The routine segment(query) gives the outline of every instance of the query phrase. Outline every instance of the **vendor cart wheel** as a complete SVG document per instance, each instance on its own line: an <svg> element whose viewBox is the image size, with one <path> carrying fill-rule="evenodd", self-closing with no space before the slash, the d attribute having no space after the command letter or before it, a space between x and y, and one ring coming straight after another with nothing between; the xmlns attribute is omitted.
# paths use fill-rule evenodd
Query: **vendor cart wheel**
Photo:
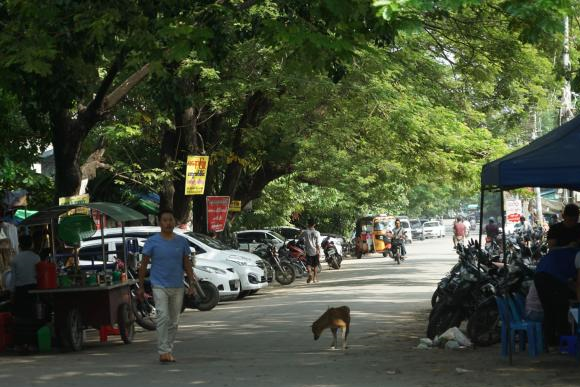
<svg viewBox="0 0 580 387"><path fill-rule="evenodd" d="M63 328L62 335L62 339L64 347L72 351L81 351L83 344L83 326L81 312L77 309L71 309L67 313Z"/></svg>
<svg viewBox="0 0 580 387"><path fill-rule="evenodd" d="M135 318L130 306L126 303L121 303L118 308L117 321L121 338L125 344L130 344L133 340L135 332Z"/></svg>

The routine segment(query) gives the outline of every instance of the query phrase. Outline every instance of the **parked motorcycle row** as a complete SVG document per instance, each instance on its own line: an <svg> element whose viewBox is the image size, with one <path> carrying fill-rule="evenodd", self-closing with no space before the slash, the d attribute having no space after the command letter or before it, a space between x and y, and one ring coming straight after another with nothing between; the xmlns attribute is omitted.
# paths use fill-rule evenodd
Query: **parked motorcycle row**
<svg viewBox="0 0 580 387"><path fill-rule="evenodd" d="M275 243L265 240L252 252L264 260L268 269L273 272L273 277L280 285L289 285L297 278L307 277L306 256L304 245L301 240L291 240L287 241L277 250ZM342 261L342 253L339 246L334 243L330 237L325 237L321 243L325 261L331 269L340 269ZM318 270L322 269L320 264Z"/></svg>
<svg viewBox="0 0 580 387"><path fill-rule="evenodd" d="M263 239L252 252L261 262L258 266L263 270L265 281L270 282L274 280L281 285L290 285L298 278L307 276L305 249L302 240L287 240L279 249L275 242ZM213 309L220 300L220 291L212 282L202 279L194 281L196 288L196 296L192 297L187 296L188 279L184 277L184 287L185 293L182 311L188 308L206 311ZM136 322L146 330L156 330L156 311L150 283L145 280L145 297L141 301L136 298L138 284L134 284L132 288L133 302L133 310ZM330 237L325 237L321 243L324 256L322 257L330 269L340 269L342 261L342 252L341 247L333 242ZM136 259L130 259L128 270L129 279L138 279ZM138 248L135 248L134 256L138 255ZM116 264L121 265L122 261L118 259ZM317 270L322 270L321 265Z"/></svg>
<svg viewBox="0 0 580 387"><path fill-rule="evenodd" d="M505 254L501 248L503 236L499 234L498 238L488 238L483 248L474 239L466 243L458 243L457 247L458 261L444 278L439 283L431 299L432 309L429 316L427 336L432 339L452 327L459 327L463 322L467 322L467 334L475 345L486 346L500 342L500 316L495 300L495 295L514 294L521 299L526 296L533 279L535 264L547 250L542 231L534 230L530 232L506 235L506 249Z"/></svg>

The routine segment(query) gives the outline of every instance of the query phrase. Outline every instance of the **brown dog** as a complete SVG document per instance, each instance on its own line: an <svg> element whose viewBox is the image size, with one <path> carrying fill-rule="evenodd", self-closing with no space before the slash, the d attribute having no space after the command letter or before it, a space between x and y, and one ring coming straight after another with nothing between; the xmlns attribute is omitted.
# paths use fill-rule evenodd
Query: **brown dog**
<svg viewBox="0 0 580 387"><path fill-rule="evenodd" d="M331 346L332 350L336 348L337 338L337 331L340 327L342 331L342 348L343 350L347 348L347 337L349 332L350 322L350 310L348 306L342 306L337 308L329 307L326 312L319 317L312 325L312 331L314 335L314 340L318 340L322 332L327 328L331 329L333 336L333 341Z"/></svg>

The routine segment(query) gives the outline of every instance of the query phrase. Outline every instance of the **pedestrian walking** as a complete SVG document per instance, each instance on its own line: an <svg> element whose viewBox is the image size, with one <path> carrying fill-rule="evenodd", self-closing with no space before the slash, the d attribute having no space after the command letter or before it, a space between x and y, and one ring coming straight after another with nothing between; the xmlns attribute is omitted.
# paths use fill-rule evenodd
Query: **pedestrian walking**
<svg viewBox="0 0 580 387"><path fill-rule="evenodd" d="M318 277L317 273L320 260L320 233L315 228L315 223L314 219L309 219L308 224L308 228L301 233L300 238L304 239L306 258L306 264L308 275L307 283L318 283Z"/></svg>
<svg viewBox="0 0 580 387"><path fill-rule="evenodd" d="M454 249L457 248L457 244L460 243L464 243L464 239L466 236L467 231L465 223L463 222L461 217L459 215L453 225L453 234L454 232L453 239Z"/></svg>
<svg viewBox="0 0 580 387"><path fill-rule="evenodd" d="M159 220L161 232L148 238L143 248L143 258L140 264L138 297L143 300L144 294L144 281L149 263L151 262L150 278L157 315L157 330L159 359L161 363L174 362L173 350L184 294L183 276L185 271L190 282L187 295L195 295L194 284L195 279L190 258L191 253L187 240L173 232L176 222L173 212L169 210L164 210L159 213Z"/></svg>

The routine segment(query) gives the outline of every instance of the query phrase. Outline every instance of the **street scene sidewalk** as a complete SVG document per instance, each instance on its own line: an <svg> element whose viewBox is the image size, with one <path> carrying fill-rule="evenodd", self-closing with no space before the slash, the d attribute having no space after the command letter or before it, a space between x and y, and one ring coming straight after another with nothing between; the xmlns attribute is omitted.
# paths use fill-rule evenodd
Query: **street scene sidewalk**
<svg viewBox="0 0 580 387"><path fill-rule="evenodd" d="M117 336L111 337L107 343L99 343L94 331L87 331L88 342L83 352L24 356L4 355L0 357L0 379L7 385L32 386L102 386L151 385L178 386L189 385L212 386L416 386L522 386L545 385L561 387L578 385L580 366L573 357L552 353L532 359L525 353L514 353L514 365L510 366L507 359L500 357L499 344L485 348L450 350L439 349L421 350L416 348L420 338L424 337L430 304L429 300L437 282L456 260L449 238L414 243L409 248L409 258L400 265L395 265L392 259L371 255L365 258L345 260L340 271L323 270L319 284L296 283L290 287L274 287L241 301L221 304L210 312L187 311L182 316L175 351L177 362L170 365L159 365L156 352L156 337L154 332L138 331L132 345L123 345ZM352 322L347 351L330 350L332 335L326 330L318 341L314 341L310 326L328 307L346 305L351 308Z"/></svg>

